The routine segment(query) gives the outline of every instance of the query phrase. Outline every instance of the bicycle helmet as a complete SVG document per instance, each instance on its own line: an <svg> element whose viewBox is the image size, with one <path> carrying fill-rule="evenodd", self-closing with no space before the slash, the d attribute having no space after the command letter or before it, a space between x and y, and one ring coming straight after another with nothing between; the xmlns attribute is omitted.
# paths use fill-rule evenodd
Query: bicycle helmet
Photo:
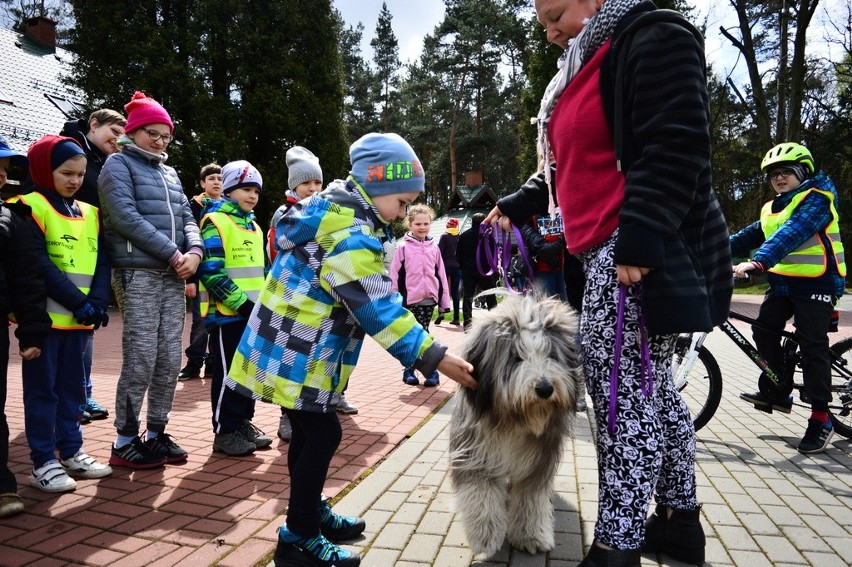
<svg viewBox="0 0 852 567"><path fill-rule="evenodd" d="M804 146L800 144L792 142L785 142L777 145L768 151L761 162L761 169L765 174L773 166L794 163L801 164L806 167L811 175L815 170L813 158L809 150Z"/></svg>

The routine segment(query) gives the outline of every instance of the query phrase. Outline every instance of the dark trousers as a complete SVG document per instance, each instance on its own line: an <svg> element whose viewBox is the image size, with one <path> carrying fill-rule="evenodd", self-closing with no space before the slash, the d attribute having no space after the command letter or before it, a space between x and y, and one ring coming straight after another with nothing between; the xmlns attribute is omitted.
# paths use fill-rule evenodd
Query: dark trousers
<svg viewBox="0 0 852 567"><path fill-rule="evenodd" d="M9 332L7 327L0 338L0 493L15 493L17 489L16 480L15 476L8 467L9 447L9 431L7 419L5 412L5 404L7 396L8 377L9 339Z"/></svg>
<svg viewBox="0 0 852 567"><path fill-rule="evenodd" d="M476 270L466 270L462 269L463 293L463 312L465 323L472 322L473 299L476 294L477 287L482 291L494 288L496 285L496 280L495 276L483 276ZM488 310L493 309L497 304L496 296L490 295L484 298Z"/></svg>
<svg viewBox="0 0 852 567"><path fill-rule="evenodd" d="M336 412L326 413L318 413L286 409L292 428L292 436L289 446L287 461L291 484L286 524L289 531L302 537L312 537L320 533L320 504L323 490L331 461L342 439L342 429Z"/></svg>
<svg viewBox="0 0 852 567"><path fill-rule="evenodd" d="M35 469L56 458L55 453L57 449L61 459L67 459L75 455L82 447L83 437L80 421L86 402L84 380L84 353L89 343L89 332L85 330L60 330L52 329L45 339L41 356L32 360L23 360L22 365L24 409L25 417L25 431Z"/></svg>
<svg viewBox="0 0 852 567"><path fill-rule="evenodd" d="M209 336L205 327L204 320L200 312L200 298L197 294L195 298L190 299L191 305L191 324L189 344L185 350L186 356L189 362L195 362L200 366L207 358L210 351L208 346Z"/></svg>
<svg viewBox="0 0 852 567"><path fill-rule="evenodd" d="M828 332L833 306L832 302L813 299L809 296L781 296L767 294L760 308L758 320L772 329L783 330L788 320L792 317L802 358L802 366L805 392L809 395L813 410L826 411L831 400L831 374ZM780 335L753 326L753 337L757 349L773 370L779 372L783 365L783 353ZM768 378L761 374L759 385L760 391L771 397L787 397L793 390L792 375L785 379L780 392L775 392Z"/></svg>
<svg viewBox="0 0 852 567"><path fill-rule="evenodd" d="M224 377L229 369L232 359L246 326L246 321L238 321L217 327L211 331L209 344L211 352L207 365L212 371L211 395L213 433L232 433L238 429L245 420L250 420L254 417L255 399L240 394L225 385Z"/></svg>
<svg viewBox="0 0 852 567"><path fill-rule="evenodd" d="M462 279L462 272L460 267L445 267L445 271L448 282L450 295L453 306L453 320L459 320L460 308L460 287Z"/></svg>

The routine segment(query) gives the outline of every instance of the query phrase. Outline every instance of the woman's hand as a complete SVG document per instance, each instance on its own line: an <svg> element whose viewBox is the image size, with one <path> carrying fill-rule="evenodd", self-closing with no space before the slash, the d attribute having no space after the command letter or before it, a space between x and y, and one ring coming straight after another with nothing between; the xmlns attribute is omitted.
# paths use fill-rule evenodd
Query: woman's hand
<svg viewBox="0 0 852 567"><path fill-rule="evenodd" d="M616 264L617 274L617 279L619 283L628 286L632 285L641 281L643 277L649 273L651 269L647 268L634 266L629 266Z"/></svg>
<svg viewBox="0 0 852 567"><path fill-rule="evenodd" d="M483 224L487 225L497 221L501 229L507 232L511 230L511 220L500 211L499 207L495 206L488 214L484 220L483 219Z"/></svg>

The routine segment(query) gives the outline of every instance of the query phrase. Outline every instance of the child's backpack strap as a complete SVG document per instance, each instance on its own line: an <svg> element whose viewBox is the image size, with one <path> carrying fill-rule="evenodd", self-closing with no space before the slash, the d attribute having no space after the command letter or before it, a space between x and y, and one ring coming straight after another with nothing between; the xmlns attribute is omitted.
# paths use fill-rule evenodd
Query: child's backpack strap
<svg viewBox="0 0 852 567"><path fill-rule="evenodd" d="M625 156L625 141L624 104L625 92L624 79L627 57L633 40L637 30L655 24L663 22L676 24L690 31L696 39L698 45L702 47L702 62L704 58L703 50L704 38L700 31L679 12L667 9L654 9L644 12L628 23L623 30L617 30L608 56L613 74L610 94L613 105L610 126L612 131L616 161L618 170L623 172L622 161ZM706 62L703 66L706 78Z"/></svg>

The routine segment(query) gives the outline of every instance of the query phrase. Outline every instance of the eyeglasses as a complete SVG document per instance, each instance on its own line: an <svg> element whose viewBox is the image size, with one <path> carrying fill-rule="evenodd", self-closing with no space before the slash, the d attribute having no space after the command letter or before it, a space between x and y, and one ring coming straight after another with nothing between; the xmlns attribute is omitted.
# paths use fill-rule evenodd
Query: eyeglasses
<svg viewBox="0 0 852 567"><path fill-rule="evenodd" d="M155 130L148 129L144 129L146 133L152 141L157 141L162 139L165 144L169 144L174 138L174 136L167 134L162 134Z"/></svg>
<svg viewBox="0 0 852 567"><path fill-rule="evenodd" d="M774 180L780 177L786 178L794 174L793 170L778 170L768 174L767 177L770 181Z"/></svg>

